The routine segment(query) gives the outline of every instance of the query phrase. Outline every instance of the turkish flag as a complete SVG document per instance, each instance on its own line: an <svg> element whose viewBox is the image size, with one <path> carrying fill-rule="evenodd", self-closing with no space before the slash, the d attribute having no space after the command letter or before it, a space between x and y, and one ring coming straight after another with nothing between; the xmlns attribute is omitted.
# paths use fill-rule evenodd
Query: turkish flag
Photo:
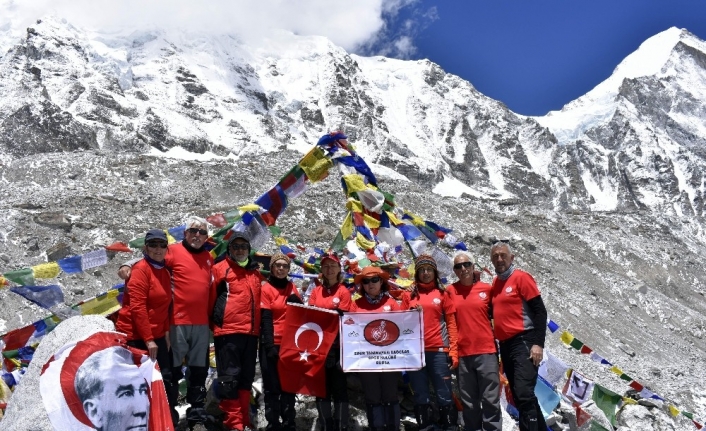
<svg viewBox="0 0 706 431"><path fill-rule="evenodd" d="M296 304L288 304L285 319L278 366L281 387L283 391L290 393L306 394L323 398L326 397L325 366L326 357L338 333L339 323L339 317L336 311L328 310Z"/></svg>

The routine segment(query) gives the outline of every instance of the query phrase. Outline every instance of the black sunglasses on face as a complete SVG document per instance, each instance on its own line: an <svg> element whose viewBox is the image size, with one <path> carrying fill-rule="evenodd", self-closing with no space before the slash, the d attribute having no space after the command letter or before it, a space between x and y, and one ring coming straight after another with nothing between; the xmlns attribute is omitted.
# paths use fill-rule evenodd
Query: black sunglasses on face
<svg viewBox="0 0 706 431"><path fill-rule="evenodd" d="M196 235L197 233L201 235L208 235L208 230L204 229L192 228L188 228L190 229L186 229L186 232Z"/></svg>
<svg viewBox="0 0 706 431"><path fill-rule="evenodd" d="M463 268L468 268L472 266L473 264L470 262L462 262L454 265L453 268L455 270L459 270Z"/></svg>
<svg viewBox="0 0 706 431"><path fill-rule="evenodd" d="M165 242L149 242L151 243L147 243L146 246L152 248L159 248L166 249L167 247L167 243Z"/></svg>
<svg viewBox="0 0 706 431"><path fill-rule="evenodd" d="M241 244L233 243L235 244L231 244L230 247L233 250L246 250L249 248L248 244Z"/></svg>
<svg viewBox="0 0 706 431"><path fill-rule="evenodd" d="M372 278L364 278L361 280L361 284L363 285L367 284L380 282L381 278L378 276L376 276Z"/></svg>

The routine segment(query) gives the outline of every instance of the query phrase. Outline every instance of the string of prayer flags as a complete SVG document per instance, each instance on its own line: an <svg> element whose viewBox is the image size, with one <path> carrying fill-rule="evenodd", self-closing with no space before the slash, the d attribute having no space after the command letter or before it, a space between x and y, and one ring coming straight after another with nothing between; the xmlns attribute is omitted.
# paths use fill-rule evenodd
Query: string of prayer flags
<svg viewBox="0 0 706 431"><path fill-rule="evenodd" d="M268 226L274 225L278 217L286 208L288 204L287 196L279 185L275 185L274 187L258 198L254 203L258 205L265 211L261 213L261 216Z"/></svg>
<svg viewBox="0 0 706 431"><path fill-rule="evenodd" d="M579 404L575 404L574 407L575 407L575 411L577 424L578 427L581 427L590 420L592 419L592 418L591 414L584 410L583 410Z"/></svg>
<svg viewBox="0 0 706 431"><path fill-rule="evenodd" d="M23 268L21 269L4 273L3 276L7 279L19 285L33 285L35 282L34 277L34 273L32 268Z"/></svg>
<svg viewBox="0 0 706 431"><path fill-rule="evenodd" d="M547 325L549 329L552 333L554 333L559 329L559 325L554 322L551 320L549 320Z"/></svg>
<svg viewBox="0 0 706 431"><path fill-rule="evenodd" d="M295 165L291 170L280 179L279 184L286 196L290 199L296 198L303 194L307 189L307 178L303 169L299 165Z"/></svg>
<svg viewBox="0 0 706 431"><path fill-rule="evenodd" d="M49 309L58 304L63 303L64 299L64 295L59 285L49 285L47 286L19 286L11 287L10 290L15 293L20 295L26 299L46 309Z"/></svg>
<svg viewBox="0 0 706 431"><path fill-rule="evenodd" d="M313 183L323 180L328 174L328 170L333 167L333 163L329 157L327 157L323 150L318 146L314 147L300 160L299 165L306 175L309 181Z"/></svg>

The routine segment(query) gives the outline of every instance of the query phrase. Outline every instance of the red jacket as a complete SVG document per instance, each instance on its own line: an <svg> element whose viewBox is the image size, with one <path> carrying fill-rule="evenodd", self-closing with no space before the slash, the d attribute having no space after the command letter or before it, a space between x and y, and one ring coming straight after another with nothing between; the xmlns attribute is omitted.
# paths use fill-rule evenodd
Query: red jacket
<svg viewBox="0 0 706 431"><path fill-rule="evenodd" d="M446 288L453 294L456 310L456 321L458 328L458 349L460 357L475 355L496 353L495 339L489 316L491 296L491 285L479 281L468 287L458 282Z"/></svg>
<svg viewBox="0 0 706 431"><path fill-rule="evenodd" d="M383 296L378 304L371 304L363 294L360 298L356 299L352 304L350 311L353 312L380 311L403 311L409 309L409 295L402 295L402 302L398 303L394 298L387 294Z"/></svg>
<svg viewBox="0 0 706 431"><path fill-rule="evenodd" d="M213 268L213 279L209 303L209 310L213 309L216 298L218 285L225 279L227 283L227 300L222 327L214 326L213 331L215 336L238 333L259 336L260 332L261 300L261 288L265 281L259 270L257 264L250 260L244 269L228 256L226 259L216 264Z"/></svg>
<svg viewBox="0 0 706 431"><path fill-rule="evenodd" d="M326 288L318 282L310 295L308 301L308 305L333 310L339 309L343 311L348 311L351 306L351 294L342 282L331 288Z"/></svg>
<svg viewBox="0 0 706 431"><path fill-rule="evenodd" d="M117 331L125 333L128 340L140 340L147 342L163 337L169 329L171 320L170 307L172 298L171 285L171 275L166 268L157 269L143 259L133 266L130 277L127 281L123 297L123 303L118 315L116 326Z"/></svg>

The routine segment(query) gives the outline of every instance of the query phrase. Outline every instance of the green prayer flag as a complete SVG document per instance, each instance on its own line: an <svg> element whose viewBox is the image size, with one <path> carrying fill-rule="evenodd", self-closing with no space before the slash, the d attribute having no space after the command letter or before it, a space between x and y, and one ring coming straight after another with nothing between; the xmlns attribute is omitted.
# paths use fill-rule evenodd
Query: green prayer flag
<svg viewBox="0 0 706 431"><path fill-rule="evenodd" d="M395 196L389 193L380 190L383 195L384 195L385 201L383 205L383 211L391 211L395 205L394 200Z"/></svg>
<svg viewBox="0 0 706 431"><path fill-rule="evenodd" d="M211 252L214 257L214 258L220 256L225 253L226 253L227 249L228 246L226 242L222 241L220 242L219 242L217 246L213 248Z"/></svg>
<svg viewBox="0 0 706 431"><path fill-rule="evenodd" d="M619 376L620 380L621 379L628 382L633 382L631 381L635 380L626 374L624 373Z"/></svg>
<svg viewBox="0 0 706 431"><path fill-rule="evenodd" d="M332 243L330 247L333 251L339 252L345 247L346 243L346 241L342 236L341 232L339 231L336 237Z"/></svg>
<svg viewBox="0 0 706 431"><path fill-rule="evenodd" d="M212 239L216 240L217 241L221 241L228 231L234 226L234 222L230 222L224 226L212 235Z"/></svg>
<svg viewBox="0 0 706 431"><path fill-rule="evenodd" d="M597 407L606 414L611 424L614 426L616 425L616 411L618 406L622 399L621 396L595 383L592 398L595 402Z"/></svg>
<svg viewBox="0 0 706 431"><path fill-rule="evenodd" d="M137 249L142 249L144 245L145 241L144 242L144 237L140 237L132 240L128 244L130 248Z"/></svg>
<svg viewBox="0 0 706 431"><path fill-rule="evenodd" d="M693 413L688 412L684 411L680 412L686 417L692 420L692 421L694 420L693 415Z"/></svg>
<svg viewBox="0 0 706 431"><path fill-rule="evenodd" d="M5 278L17 284L24 286L31 286L35 284L34 275L32 268L25 268L17 270L8 272L3 274Z"/></svg>
<svg viewBox="0 0 706 431"><path fill-rule="evenodd" d="M268 227L270 232L274 238L275 237L281 236L281 228L275 225L273 225Z"/></svg>
<svg viewBox="0 0 706 431"><path fill-rule="evenodd" d="M581 341L576 338L575 338L571 341L570 346L577 350L581 350L581 349L584 345Z"/></svg>

